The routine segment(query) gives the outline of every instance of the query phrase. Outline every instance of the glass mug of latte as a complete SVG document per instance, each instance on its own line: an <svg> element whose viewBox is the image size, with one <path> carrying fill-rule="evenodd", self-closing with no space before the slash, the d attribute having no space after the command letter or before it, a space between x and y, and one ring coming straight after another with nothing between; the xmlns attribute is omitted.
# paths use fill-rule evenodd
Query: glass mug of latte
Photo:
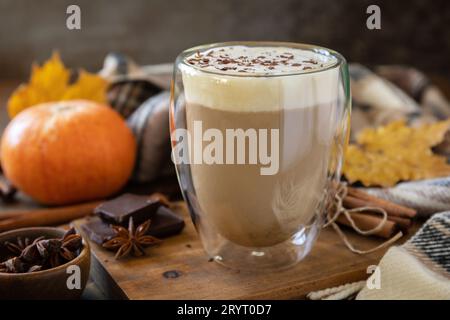
<svg viewBox="0 0 450 320"><path fill-rule="evenodd" d="M232 268L247 269L277 269L290 266L301 260L311 249L325 218L327 208L334 197L333 187L340 177L344 148L348 138L350 109L349 79L346 61L339 53L325 48L304 44L273 42L227 42L196 47L182 52L176 60L171 92L170 120L172 151L172 158L176 165L179 184L206 252L216 261Z"/></svg>

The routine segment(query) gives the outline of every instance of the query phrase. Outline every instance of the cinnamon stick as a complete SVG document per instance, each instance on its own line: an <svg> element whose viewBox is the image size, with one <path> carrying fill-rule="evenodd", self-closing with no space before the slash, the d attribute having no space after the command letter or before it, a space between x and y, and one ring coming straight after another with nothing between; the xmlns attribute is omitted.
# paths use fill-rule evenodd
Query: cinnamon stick
<svg viewBox="0 0 450 320"><path fill-rule="evenodd" d="M416 210L400 205L394 203L383 199L378 198L356 188L348 187L348 191L347 195L344 199L344 206L349 209L367 206L379 207L385 210L389 216L393 216L398 217L411 219L415 217L417 213Z"/></svg>
<svg viewBox="0 0 450 320"><path fill-rule="evenodd" d="M407 218L398 217L396 216L388 215L387 218L390 221L397 223L397 224L401 230L407 230L412 224L412 220ZM378 217L382 218L381 217L380 213L370 211L367 211L363 212L358 212L361 214L365 214L374 216Z"/></svg>
<svg viewBox="0 0 450 320"><path fill-rule="evenodd" d="M397 223L397 224L401 230L406 231L412 225L412 221L411 219L394 216L391 215L390 217L388 214L388 220Z"/></svg>
<svg viewBox="0 0 450 320"><path fill-rule="evenodd" d="M376 216L360 213L350 213L350 215L354 221L357 226L362 230L369 230L374 228L381 223L382 219ZM387 220L383 226L380 230L373 234L374 235L384 238L390 238L399 230L398 226L395 222ZM345 215L340 215L336 220L339 224L351 227L351 225L349 221Z"/></svg>
<svg viewBox="0 0 450 320"><path fill-rule="evenodd" d="M54 208L44 209L26 210L14 211L14 216L0 220L0 232L6 231L18 228L40 226L57 225L66 223L72 220L84 217L92 213L94 208L99 205L102 201L94 201L81 204Z"/></svg>

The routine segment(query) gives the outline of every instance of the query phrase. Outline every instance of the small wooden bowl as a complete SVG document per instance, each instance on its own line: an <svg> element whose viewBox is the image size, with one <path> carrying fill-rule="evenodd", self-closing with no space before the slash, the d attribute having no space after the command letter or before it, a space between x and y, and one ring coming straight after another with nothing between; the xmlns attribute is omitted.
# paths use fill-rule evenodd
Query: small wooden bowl
<svg viewBox="0 0 450 320"><path fill-rule="evenodd" d="M85 287L89 277L90 265L90 250L88 242L83 239L83 249L77 257L63 265L50 269L29 273L0 273L0 299L76 299L80 297ZM14 241L18 237L34 239L40 236L44 236L47 238L60 238L64 235L65 230L57 228L45 227L34 227L32 228L24 228L5 232L0 234L0 243L7 241ZM80 288L69 289L68 283L72 284L77 282L73 280L77 273L79 269L80 283ZM74 265L80 268L67 268ZM71 288L75 286L70 285Z"/></svg>

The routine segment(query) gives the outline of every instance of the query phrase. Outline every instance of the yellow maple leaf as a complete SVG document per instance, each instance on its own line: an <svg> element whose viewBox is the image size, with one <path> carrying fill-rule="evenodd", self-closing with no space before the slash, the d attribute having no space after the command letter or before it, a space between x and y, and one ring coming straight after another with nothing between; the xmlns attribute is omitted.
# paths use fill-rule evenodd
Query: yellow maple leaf
<svg viewBox="0 0 450 320"><path fill-rule="evenodd" d="M107 81L99 76L87 72L83 70L80 71L77 81L73 84L69 84L71 71L65 67L60 58L59 54L55 52L50 59L41 66L33 64L29 83L20 85L12 94L9 98L7 105L9 116L12 118L25 109L34 105L45 102L78 99L83 99L90 100L102 103L106 102Z"/></svg>
<svg viewBox="0 0 450 320"><path fill-rule="evenodd" d="M399 181L417 180L450 175L450 166L447 162L447 158L433 153L431 148L442 141L446 132L450 129L450 120L442 121L431 124L426 124L416 128L407 126L403 119L375 129L369 128L362 131L357 138L355 144L351 144L347 147L343 173L347 180L351 183L359 181L366 186L378 186L387 187L395 185Z"/></svg>
<svg viewBox="0 0 450 320"><path fill-rule="evenodd" d="M66 69L60 58L59 53L54 52L51 58L42 65L42 67L34 63L32 67L32 71L29 83L31 87L41 90L41 92L45 94L46 99L51 100L59 100L67 88L70 77L70 70Z"/></svg>
<svg viewBox="0 0 450 320"><path fill-rule="evenodd" d="M102 103L106 103L106 92L108 84L104 79L94 74L89 73L83 70L80 71L77 82L67 88L62 97L62 100L83 99L91 100Z"/></svg>

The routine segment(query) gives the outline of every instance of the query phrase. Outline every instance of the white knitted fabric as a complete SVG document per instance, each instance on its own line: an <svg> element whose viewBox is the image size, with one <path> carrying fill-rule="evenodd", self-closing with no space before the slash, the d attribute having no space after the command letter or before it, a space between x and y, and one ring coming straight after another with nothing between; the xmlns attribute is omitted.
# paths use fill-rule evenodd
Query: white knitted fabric
<svg viewBox="0 0 450 320"><path fill-rule="evenodd" d="M439 274L431 270L407 250L401 247L391 247L382 259L379 265L381 278L381 285L380 289L369 289L366 285L357 296L357 300L373 299L374 300L386 299L390 300L401 299L450 299L450 280Z"/></svg>
<svg viewBox="0 0 450 320"><path fill-rule="evenodd" d="M308 298L313 300L326 299L351 299L359 291L355 299L364 300L386 300L443 299L450 300L450 210L432 216L413 237L403 245L390 248L378 264L378 271L373 273L367 281L362 281L309 293ZM372 288L375 283L380 285L379 288ZM379 282L373 278L377 276L381 277ZM369 282L372 286L366 286Z"/></svg>
<svg viewBox="0 0 450 320"><path fill-rule="evenodd" d="M422 228L407 242L402 247L391 247L379 263L381 281L381 285L380 289L369 289L366 285L357 296L357 299L450 299L450 211L436 214L426 222ZM375 272L371 277L376 276Z"/></svg>

